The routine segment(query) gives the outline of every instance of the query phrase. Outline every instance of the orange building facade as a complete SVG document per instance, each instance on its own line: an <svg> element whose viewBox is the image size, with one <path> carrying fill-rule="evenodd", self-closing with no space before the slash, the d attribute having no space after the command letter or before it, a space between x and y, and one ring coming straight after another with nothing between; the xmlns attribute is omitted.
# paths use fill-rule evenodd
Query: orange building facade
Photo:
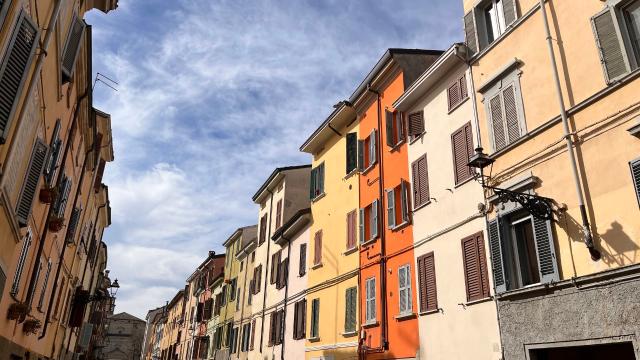
<svg viewBox="0 0 640 360"><path fill-rule="evenodd" d="M389 49L351 97L350 102L359 115L358 164L360 171L359 197L360 281L360 313L362 328L359 347L361 356L370 359L416 358L419 348L418 324L416 318L416 299L411 288L415 276L412 229L410 208L411 196L410 192L407 147L409 129L403 115L395 111L392 105L404 92L407 87L440 55L441 51L397 49Z"/></svg>

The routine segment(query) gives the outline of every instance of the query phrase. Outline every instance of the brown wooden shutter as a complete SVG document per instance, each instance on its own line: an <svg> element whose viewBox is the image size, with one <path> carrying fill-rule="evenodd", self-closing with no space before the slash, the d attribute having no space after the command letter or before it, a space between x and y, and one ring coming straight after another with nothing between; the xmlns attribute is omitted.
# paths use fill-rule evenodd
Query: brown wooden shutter
<svg viewBox="0 0 640 360"><path fill-rule="evenodd" d="M69 224L65 238L66 243L73 243L77 226L80 216L82 209L80 208L74 208L70 219Z"/></svg>
<svg viewBox="0 0 640 360"><path fill-rule="evenodd" d="M423 312L433 311L437 310L437 293L434 258L434 253L430 252L417 258L418 268L418 279L420 286L420 311Z"/></svg>
<svg viewBox="0 0 640 360"><path fill-rule="evenodd" d="M307 244L301 244L300 247L299 269L299 276L301 276L305 275L306 271L306 262Z"/></svg>
<svg viewBox="0 0 640 360"><path fill-rule="evenodd" d="M460 85L460 88L461 100L465 100L468 96L468 92L466 78L466 74L463 74L459 81Z"/></svg>
<svg viewBox="0 0 640 360"><path fill-rule="evenodd" d="M349 250L354 248L355 247L356 239L356 211L354 210L347 214L347 240L346 249Z"/></svg>
<svg viewBox="0 0 640 360"><path fill-rule="evenodd" d="M423 110L418 112L412 113L409 115L408 126L408 134L413 137L415 137L423 133L425 128L424 119L424 114Z"/></svg>
<svg viewBox="0 0 640 360"><path fill-rule="evenodd" d="M86 25L82 19L74 15L74 18L71 24L68 36L66 42L61 63L62 78L63 82L67 82L72 76L80 46Z"/></svg>
<svg viewBox="0 0 640 360"><path fill-rule="evenodd" d="M278 289L282 289L286 284L287 280L288 268L288 262L288 258L280 262L278 273L277 287Z"/></svg>
<svg viewBox="0 0 640 360"><path fill-rule="evenodd" d="M103 175L105 168L106 163L104 159L100 159L100 162L98 167L97 174L95 179L94 188L95 192L99 192L102 182Z"/></svg>
<svg viewBox="0 0 640 360"><path fill-rule="evenodd" d="M614 14L616 8L608 6L602 11L591 18L592 26L596 39L597 44L600 54L600 58L605 74L607 83L609 83L625 74L629 72L630 68L625 49L622 40L618 36L617 26Z"/></svg>
<svg viewBox="0 0 640 360"><path fill-rule="evenodd" d="M471 131L471 124L467 123L461 128L455 132L451 136L454 164L455 183L458 184L474 176L472 168L468 166L469 159L473 154L473 143Z"/></svg>
<svg viewBox="0 0 640 360"><path fill-rule="evenodd" d="M273 253L271 257L270 274L270 284L274 284L276 280L277 268L278 264L276 261L277 253Z"/></svg>
<svg viewBox="0 0 640 360"><path fill-rule="evenodd" d="M254 278L254 285L255 293L253 294L258 294L261 290L261 285L262 279L261 275L262 271L262 264L261 264L254 270L256 274Z"/></svg>
<svg viewBox="0 0 640 360"><path fill-rule="evenodd" d="M0 144L4 144L7 138L10 127L26 80L39 38L39 33L38 28L27 15L25 11L21 11L7 47L6 53L0 64Z"/></svg>
<svg viewBox="0 0 640 360"><path fill-rule="evenodd" d="M465 39L466 44L470 51L471 55L475 54L479 51L478 42L478 38L476 29L475 22L474 10L469 11L464 17Z"/></svg>
<svg viewBox="0 0 640 360"><path fill-rule="evenodd" d="M250 346L250 350L253 350L254 348L255 331L256 325L256 321L254 318L251 323L251 327Z"/></svg>
<svg viewBox="0 0 640 360"><path fill-rule="evenodd" d="M319 265L322 261L322 230L320 230L315 233L314 242L314 265Z"/></svg>
<svg viewBox="0 0 640 360"><path fill-rule="evenodd" d="M459 81L455 81L454 83L450 85L447 91L448 99L448 110L451 111L454 107L460 103L461 99L461 94L460 85Z"/></svg>
<svg viewBox="0 0 640 360"><path fill-rule="evenodd" d="M420 202L416 202L416 206L422 205L429 202L430 198L429 191L429 187L428 168L427 163L426 154L416 160L417 166L418 182L419 186L418 189L419 193L418 197Z"/></svg>
<svg viewBox="0 0 640 360"><path fill-rule="evenodd" d="M268 342L268 346L273 346L274 342L275 322L276 313L275 311L271 313L269 318L270 320L269 333Z"/></svg>
<svg viewBox="0 0 640 360"><path fill-rule="evenodd" d="M411 163L412 172L413 192L413 201L416 207L420 205L422 203L420 197L420 193L419 188L420 190L418 163L419 159Z"/></svg>
<svg viewBox="0 0 640 360"><path fill-rule="evenodd" d="M276 216L276 229L280 228L280 227L282 223L282 199L281 199L277 201Z"/></svg>
<svg viewBox="0 0 640 360"><path fill-rule="evenodd" d="M482 233L478 233L462 240L463 262L464 267L467 301L473 301L483 299L489 296L489 287L483 237Z"/></svg>
<svg viewBox="0 0 640 360"><path fill-rule="evenodd" d="M18 223L22 226L26 226L30 215L35 194L38 188L40 177L43 171L47 154L47 147L45 143L38 138L35 143L32 152L30 160L25 176L17 206L16 213Z"/></svg>
<svg viewBox="0 0 640 360"><path fill-rule="evenodd" d="M260 222L260 227L259 240L259 244L261 244L265 241L266 237L267 225L267 214L265 214L261 217Z"/></svg>

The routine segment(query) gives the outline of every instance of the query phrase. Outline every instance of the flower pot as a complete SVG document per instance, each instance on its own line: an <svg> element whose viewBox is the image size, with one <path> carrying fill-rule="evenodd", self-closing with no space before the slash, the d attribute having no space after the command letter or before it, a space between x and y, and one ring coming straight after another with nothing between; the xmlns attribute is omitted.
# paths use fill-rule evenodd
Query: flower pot
<svg viewBox="0 0 640 360"><path fill-rule="evenodd" d="M49 220L48 225L49 232L50 231L56 233L62 229L64 225L64 218L58 217L53 217Z"/></svg>
<svg viewBox="0 0 640 360"><path fill-rule="evenodd" d="M27 334L36 334L38 330L42 327L40 320L36 319L29 319L25 321L24 320L23 328L23 332Z"/></svg>
<svg viewBox="0 0 640 360"><path fill-rule="evenodd" d="M25 318L28 311L28 307L26 304L22 303L14 303L9 306L7 314L7 319L12 320L18 320L18 322L23 322Z"/></svg>
<svg viewBox="0 0 640 360"><path fill-rule="evenodd" d="M57 188L52 188L47 187L40 189L39 196L39 200L43 203L50 204L54 202L57 196Z"/></svg>

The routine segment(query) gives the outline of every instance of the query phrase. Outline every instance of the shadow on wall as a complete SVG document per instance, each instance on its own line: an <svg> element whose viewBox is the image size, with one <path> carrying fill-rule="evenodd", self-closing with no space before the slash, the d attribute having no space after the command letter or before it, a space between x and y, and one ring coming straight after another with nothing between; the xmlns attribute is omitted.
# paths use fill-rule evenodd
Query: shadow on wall
<svg viewBox="0 0 640 360"><path fill-rule="evenodd" d="M633 239L626 234L622 225L618 221L613 221L605 232L600 234L592 229L594 238L594 245L601 253L602 257L601 261L610 266L622 266L634 264L638 261L638 254L640 247ZM574 274L576 274L575 264L576 260L573 255L573 243L578 243L584 245L584 237L581 223L566 212L559 215L558 224L567 234L570 240L569 243Z"/></svg>

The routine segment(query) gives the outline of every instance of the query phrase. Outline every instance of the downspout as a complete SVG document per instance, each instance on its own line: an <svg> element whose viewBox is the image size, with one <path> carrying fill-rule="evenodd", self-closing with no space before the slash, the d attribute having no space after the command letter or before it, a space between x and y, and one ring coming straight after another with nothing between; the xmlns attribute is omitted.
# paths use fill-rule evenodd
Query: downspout
<svg viewBox="0 0 640 360"><path fill-rule="evenodd" d="M59 261L57 266L55 278L49 300L42 333L38 338L38 340L42 339L46 334L48 326L50 319L50 315L53 304L61 270L67 246L70 246L65 243L65 246L62 247L59 257ZM74 209L76 207L82 185L83 184L87 161L89 153L92 151L93 147L85 154L85 157L80 178L74 199L73 205ZM65 234L65 242L68 235L69 228L67 226L67 231Z"/></svg>
<svg viewBox="0 0 640 360"><path fill-rule="evenodd" d="M462 60L467 66L469 70L469 77L471 92L473 96L472 103L472 110L475 128L476 130L476 148L481 148L482 144L480 132L479 116L478 115L477 100L475 88L475 84L473 74L473 69L471 64L468 60L468 50L465 45L460 45L460 44L456 46L456 56ZM464 50L464 56L459 55L461 46Z"/></svg>
<svg viewBox="0 0 640 360"><path fill-rule="evenodd" d="M267 243L267 259L265 265L265 284L264 288L262 309L261 320L260 348L260 353L262 353L264 332L264 326L265 310L267 289L269 282L269 274L270 276L269 267L269 263L270 257L269 253L270 245L271 231L271 227L273 204L273 192L267 188L266 190L270 195L269 216L268 225L268 229L267 234L265 240Z"/></svg>
<svg viewBox="0 0 640 360"><path fill-rule="evenodd" d="M585 243L593 261L598 261L601 257L601 252L595 248L589 223L584 199L582 191L581 176L578 170L575 155L573 148L573 142L572 138L574 134L570 132L569 124L561 87L554 49L545 7L545 0L540 0L540 5L549 53L551 64L551 68L554 79L556 93L562 121L566 146L570 161L572 174L581 215L582 223L582 230L585 237Z"/></svg>
<svg viewBox="0 0 640 360"><path fill-rule="evenodd" d="M31 94L37 82L36 80L39 76L44 60L47 54L47 51L51 37L55 31L54 30L58 17L62 3L62 0L56 0L54 8L51 14L47 28L47 32L40 48L40 51L37 58L34 71L29 83L29 85L25 94L25 99L31 98ZM21 118L27 105L27 101L24 101L19 115L17 119ZM8 154L12 154L14 146L17 146L15 141L12 141L9 146ZM16 133L22 123L23 122L18 122L16 126ZM9 162L5 162L2 166L4 174L4 165Z"/></svg>
<svg viewBox="0 0 640 360"><path fill-rule="evenodd" d="M387 317L386 280L386 249L385 245L386 231L384 218L385 216L385 211L383 211L384 188L383 167L383 160L382 151L379 151L381 142L381 135L377 142L376 150L378 153L379 167L378 165L380 206L378 210L379 220L378 225L380 236L381 249L380 270L380 280L381 308L382 312L381 316L382 344L382 349L387 351L389 346L387 337L388 327ZM381 95L379 91L372 89L370 82L367 86L367 90L375 94L377 98L377 117L378 133L381 134L382 124L382 112Z"/></svg>
<svg viewBox="0 0 640 360"><path fill-rule="evenodd" d="M291 252L291 240L284 237L284 231L282 236L285 241L287 241L287 264L285 284L284 306L283 313L284 321L282 327L282 332L286 337L286 329L287 303L288 297L289 283L288 279L289 275L289 266L291 262L290 256ZM281 360L285 360L285 347L286 341L282 341L281 350Z"/></svg>

